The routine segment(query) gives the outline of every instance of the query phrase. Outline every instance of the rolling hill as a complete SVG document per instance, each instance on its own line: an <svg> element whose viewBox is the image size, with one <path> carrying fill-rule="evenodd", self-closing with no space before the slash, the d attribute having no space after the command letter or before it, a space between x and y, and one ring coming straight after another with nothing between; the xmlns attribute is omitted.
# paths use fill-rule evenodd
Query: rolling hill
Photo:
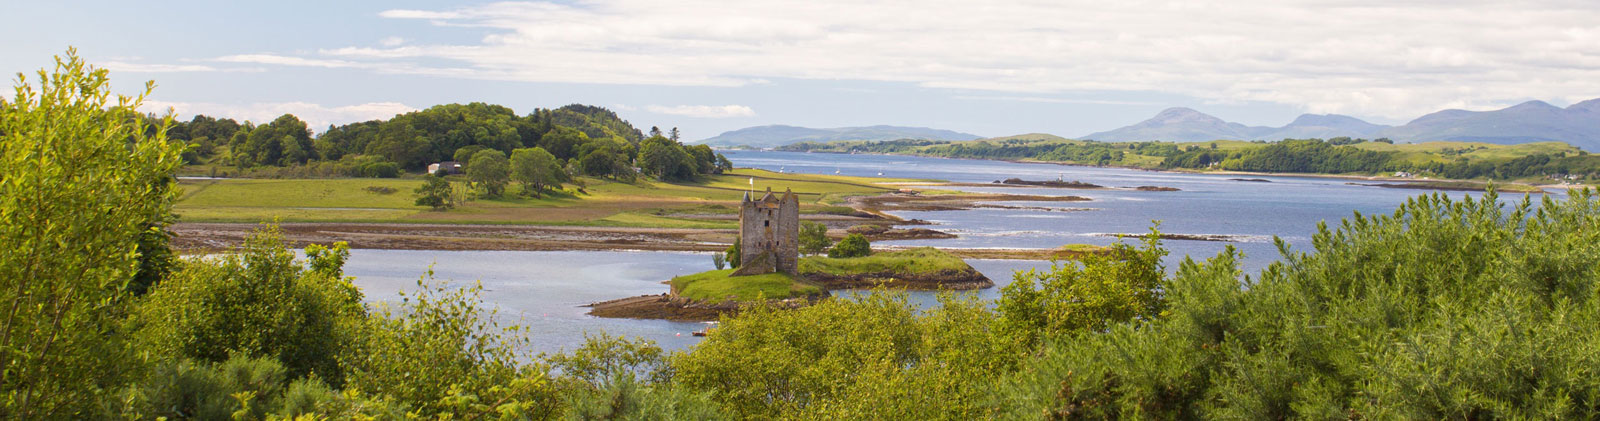
<svg viewBox="0 0 1600 421"><path fill-rule="evenodd" d="M729 147L744 146L760 148L771 148L804 141L825 142L843 140L867 140L871 141L884 140L912 139L949 140L974 140L982 136L946 130L918 127L907 127L882 125L859 127L825 128L814 128L780 125L769 125L746 128L727 132L698 142L709 145Z"/></svg>
<svg viewBox="0 0 1600 421"><path fill-rule="evenodd" d="M1248 126L1223 120L1189 108L1170 108L1145 121L1113 130L1089 134L1081 138L1113 142L1159 140L1177 142L1191 142L1215 140L1279 140L1289 138L1330 138L1344 136L1358 138L1389 138L1400 142L1457 141L1508 144L1555 141L1565 142L1591 151L1600 150L1600 98L1560 108L1541 101L1531 101L1503 109L1490 111L1445 110L1426 115L1399 126L1384 126L1341 115L1302 115L1289 124L1281 127Z"/></svg>

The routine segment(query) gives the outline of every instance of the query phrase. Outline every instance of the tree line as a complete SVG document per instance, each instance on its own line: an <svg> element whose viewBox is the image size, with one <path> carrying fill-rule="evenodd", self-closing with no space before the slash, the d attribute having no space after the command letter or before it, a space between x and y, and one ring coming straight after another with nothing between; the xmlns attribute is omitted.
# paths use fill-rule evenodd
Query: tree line
<svg viewBox="0 0 1600 421"><path fill-rule="evenodd" d="M1436 154L1447 160L1414 160L1399 152L1367 150L1354 146L1367 142L1393 143L1387 139L1368 140L1338 137L1330 139L1287 139L1275 142L1256 141L1247 147L1219 149L1215 142L1208 145L1183 145L1167 142L1034 141L1030 140L968 141L901 140L873 142L854 141L825 143L803 142L779 148L786 151L817 152L905 154L975 159L1032 160L1103 166L1124 166L1170 169L1217 169L1237 171L1292 173L1362 173L1367 174L1404 172L1456 179L1483 179L1506 180L1530 177L1555 177L1572 176L1577 179L1600 179L1600 156L1581 151L1577 153L1537 153L1515 157L1470 159L1461 155L1471 150L1446 149ZM1151 157L1152 161L1136 161L1130 157Z"/></svg>
<svg viewBox="0 0 1600 421"><path fill-rule="evenodd" d="M508 107L480 103L440 105L379 120L331 126L316 136L300 118L288 113L262 125L197 114L187 122L176 122L166 131L169 138L189 145L182 155L186 163L209 163L256 175L394 177L404 172L419 172L432 163L454 160L469 166L477 151L496 151L509 157L519 149L539 149L552 156L564 173L629 181L640 174L674 181L691 180L702 174L714 174L730 168L732 164L705 145L682 145L674 127L668 135L653 127L648 136L614 113L602 107L575 104L553 109L537 109L521 117ZM154 127L155 116L145 116L147 127Z"/></svg>

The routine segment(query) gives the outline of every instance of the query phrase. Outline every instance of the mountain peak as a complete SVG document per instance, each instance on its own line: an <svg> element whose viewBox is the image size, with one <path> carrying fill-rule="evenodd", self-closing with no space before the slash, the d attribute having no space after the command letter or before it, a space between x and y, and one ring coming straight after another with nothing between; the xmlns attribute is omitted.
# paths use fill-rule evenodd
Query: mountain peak
<svg viewBox="0 0 1600 421"><path fill-rule="evenodd" d="M1566 110L1573 111L1585 111L1600 112L1600 98L1596 98L1576 103L1569 106Z"/></svg>
<svg viewBox="0 0 1600 421"><path fill-rule="evenodd" d="M1163 121L1208 121L1213 120L1220 121L1222 120L1212 116L1187 107L1172 107L1161 111L1150 120Z"/></svg>
<svg viewBox="0 0 1600 421"><path fill-rule="evenodd" d="M1530 100L1505 109L1508 110L1531 110L1540 109L1559 110L1561 109L1541 100Z"/></svg>
<svg viewBox="0 0 1600 421"><path fill-rule="evenodd" d="M981 136L939 129L882 125L861 127L815 128L781 125L767 125L751 127L725 132L717 136L699 141L705 144L720 146L776 147L803 141L870 140L921 139L942 140L974 140Z"/></svg>

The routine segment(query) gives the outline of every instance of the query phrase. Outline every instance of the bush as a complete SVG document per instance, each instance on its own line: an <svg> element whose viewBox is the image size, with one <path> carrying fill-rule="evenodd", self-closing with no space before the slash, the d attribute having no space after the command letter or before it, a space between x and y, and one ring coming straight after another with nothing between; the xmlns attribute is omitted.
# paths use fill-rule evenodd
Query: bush
<svg viewBox="0 0 1600 421"><path fill-rule="evenodd" d="M514 325L502 327L494 312L481 314L480 286L452 289L430 284L431 273L418 281L418 287L397 309L384 304L363 331L362 340L363 352L347 361L350 388L390 399L424 417L451 415L469 418L489 416L529 419L548 418L560 410L558 392L543 366L535 364L524 365L519 361L532 359L518 354L528 341L524 328Z"/></svg>
<svg viewBox="0 0 1600 421"><path fill-rule="evenodd" d="M1504 418L1587 419L1600 415L1600 312L1600 264L1600 203L1593 190L1574 191L1561 203L1546 197L1536 211L1527 199L1508 211L1493 194L1457 202L1442 193L1410 199L1391 214L1350 218L1334 229L1320 225L1312 240L1315 253L1292 252L1280 241L1283 258L1247 282L1239 279L1237 254L1230 250L1201 265L1186 259L1164 288L1168 308L1154 323L1113 325L1105 332L1050 343L995 398L1013 416L1112 417L1133 414L1150 418L1367 418L1375 419Z"/></svg>
<svg viewBox="0 0 1600 421"><path fill-rule="evenodd" d="M449 209L454 206L454 192L451 183L443 177L438 175L424 176L424 184L415 190L416 199L414 204L420 206L428 206L437 211Z"/></svg>
<svg viewBox="0 0 1600 421"><path fill-rule="evenodd" d="M860 234L849 234L830 249L828 251L828 257L833 258L844 258L861 257L869 255L872 253L869 242Z"/></svg>
<svg viewBox="0 0 1600 421"><path fill-rule="evenodd" d="M832 245L830 240L827 236L827 227L819 223L808 221L803 221L800 226L798 239L801 252L807 254L819 254L825 251Z"/></svg>
<svg viewBox="0 0 1600 421"><path fill-rule="evenodd" d="M133 292L128 290L141 266L139 246L144 233L171 216L171 205L176 197L172 176L181 164L182 144L164 137L170 117L152 125L137 110L152 84L135 98L112 96L106 70L90 68L69 49L65 58L57 57L53 72L40 71L33 85L25 77L15 82L15 98L0 101L0 239L6 246L0 257L0 306L8 311L0 328L0 360L5 368L0 376L0 417L22 419L83 418L105 390L115 389L138 364L126 355L120 326Z"/></svg>
<svg viewBox="0 0 1600 421"><path fill-rule="evenodd" d="M348 250L342 242L330 248L314 245L306 247L307 262L297 262L276 227L268 227L253 233L235 253L212 259L192 260L151 291L139 304L130 318L137 347L159 358L221 362L236 355L254 358L277 358L292 379L314 375L335 385L342 384L344 376L338 361L355 353L360 328L367 317L360 290L341 274Z"/></svg>

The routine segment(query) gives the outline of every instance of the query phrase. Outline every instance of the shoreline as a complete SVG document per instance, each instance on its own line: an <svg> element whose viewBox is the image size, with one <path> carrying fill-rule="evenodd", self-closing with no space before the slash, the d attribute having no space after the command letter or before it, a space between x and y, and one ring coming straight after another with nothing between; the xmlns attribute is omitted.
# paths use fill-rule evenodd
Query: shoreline
<svg viewBox="0 0 1600 421"><path fill-rule="evenodd" d="M868 152L849 153L812 151L784 151L772 149L776 152L836 154L858 154L888 156L906 156L957 160L990 161L1024 164L1036 164L1096 168L1109 168L1164 173L1173 173L1203 175L1233 175L1283 177L1299 177L1394 182L1458 182L1487 183L1488 181L1468 179L1431 178L1403 178L1372 175L1313 173L1284 173L1224 170L1210 171L1187 169L1169 169L1151 168L1117 165L1092 165L1062 162L1035 160L967 158L917 154L903 154ZM1531 186L1542 191L1556 190L1562 192L1571 189L1597 186L1581 184L1532 184L1511 182L1507 181L1496 184L1514 184ZM945 185L958 186L971 183L948 182L944 184L921 184L930 186Z"/></svg>

